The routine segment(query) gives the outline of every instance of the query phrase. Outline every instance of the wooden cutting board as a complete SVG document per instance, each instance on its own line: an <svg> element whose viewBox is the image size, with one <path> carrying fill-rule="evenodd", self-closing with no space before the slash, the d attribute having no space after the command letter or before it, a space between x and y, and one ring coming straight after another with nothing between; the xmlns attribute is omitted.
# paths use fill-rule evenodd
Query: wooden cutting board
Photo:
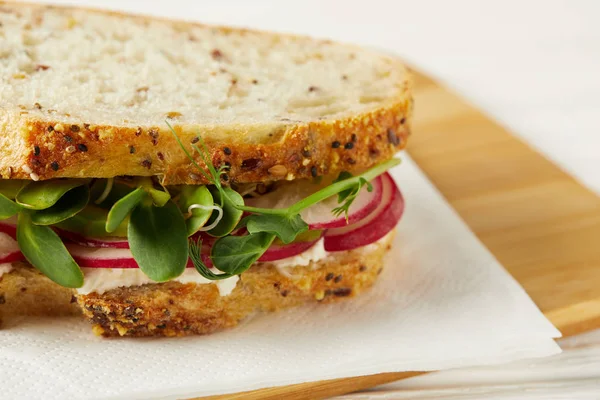
<svg viewBox="0 0 600 400"><path fill-rule="evenodd" d="M600 198L475 108L423 75L415 73L415 119L408 149L412 157L481 240L520 283L543 312L565 336L600 327ZM419 372L392 373L308 383L260 390L232 395L210 397L210 399L318 399L355 391L419 374Z"/></svg>

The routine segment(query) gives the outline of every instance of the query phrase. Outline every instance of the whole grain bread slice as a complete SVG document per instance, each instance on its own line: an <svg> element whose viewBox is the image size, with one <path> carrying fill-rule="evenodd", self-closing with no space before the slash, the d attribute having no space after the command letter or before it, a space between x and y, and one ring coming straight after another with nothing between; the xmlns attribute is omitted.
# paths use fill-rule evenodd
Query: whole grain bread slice
<svg viewBox="0 0 600 400"><path fill-rule="evenodd" d="M215 165L230 163L228 179L233 182L252 182L309 177L345 170L361 170L389 158L406 144L411 119L412 101L407 70L397 59L358 47L304 37L83 9L9 3L0 5L0 174L1 178L46 179L62 177L109 177L121 175L161 176L165 184L204 183L167 129L166 120L171 123L188 146L202 136Z"/></svg>

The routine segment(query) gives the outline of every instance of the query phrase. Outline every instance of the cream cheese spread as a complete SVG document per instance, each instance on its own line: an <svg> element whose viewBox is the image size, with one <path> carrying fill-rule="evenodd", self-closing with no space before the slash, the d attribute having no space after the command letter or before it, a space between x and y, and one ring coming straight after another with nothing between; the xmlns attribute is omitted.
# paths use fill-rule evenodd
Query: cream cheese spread
<svg viewBox="0 0 600 400"><path fill-rule="evenodd" d="M13 268L11 263L2 263L4 264L0 264L0 278L5 274L11 272Z"/></svg>
<svg viewBox="0 0 600 400"><path fill-rule="evenodd" d="M146 276L140 269L134 268L82 268L84 275L84 285L80 288L76 289L79 294L88 294L94 292L101 294L114 288L136 286L153 283L156 283ZM183 274L172 280L184 284L188 283L205 284L215 284L217 287L221 296L227 296L233 291L239 279L237 275L227 279L214 281L206 279L193 268L187 268Z"/></svg>

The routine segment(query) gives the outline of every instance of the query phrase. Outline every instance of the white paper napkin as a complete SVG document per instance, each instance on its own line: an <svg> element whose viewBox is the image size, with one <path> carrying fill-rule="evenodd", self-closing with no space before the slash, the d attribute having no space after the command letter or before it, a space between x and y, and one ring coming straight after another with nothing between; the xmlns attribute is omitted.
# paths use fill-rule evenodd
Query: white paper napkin
<svg viewBox="0 0 600 400"><path fill-rule="evenodd" d="M109 340L93 337L87 324L75 319L57 320L25 320L0 331L0 357L1 397L6 398L74 399L79 398L180 398L243 391L278 385L395 371L420 371L499 363L523 358L547 356L561 351L552 339L561 335L543 316L522 289L479 242L405 153L403 164L392 171L406 199L406 212L400 223L395 245L389 255L386 267L375 287L360 297L339 304L309 306L259 317L232 330L207 336L168 339Z"/></svg>

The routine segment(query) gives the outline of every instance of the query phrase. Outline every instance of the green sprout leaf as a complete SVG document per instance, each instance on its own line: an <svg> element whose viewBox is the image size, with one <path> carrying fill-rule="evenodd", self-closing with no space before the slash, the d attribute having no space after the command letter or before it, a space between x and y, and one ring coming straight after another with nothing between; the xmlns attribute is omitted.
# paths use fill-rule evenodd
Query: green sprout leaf
<svg viewBox="0 0 600 400"><path fill-rule="evenodd" d="M262 256L272 243L276 235L265 232L258 232L260 233L251 234L244 236L228 236L218 239L214 244L211 250L211 258L214 265L218 270L233 275L238 275L245 271Z"/></svg>
<svg viewBox="0 0 600 400"><path fill-rule="evenodd" d="M59 237L50 227L34 225L29 212L25 211L19 213L17 228L17 240L22 253L29 262L31 264L54 282L62 286L70 288L77 288L83 285L84 277L82 271L73 259Z"/></svg>
<svg viewBox="0 0 600 400"><path fill-rule="evenodd" d="M89 204L82 211L70 218L56 224L57 227L71 232L75 232L87 237L106 237L110 236L127 237L127 228L129 217L126 218L114 231L110 233L106 231L106 223L108 215L108 210Z"/></svg>
<svg viewBox="0 0 600 400"><path fill-rule="evenodd" d="M163 207L171 198L170 194L166 191L162 191L154 188L146 188L147 192L149 193L152 198L154 204L159 207Z"/></svg>
<svg viewBox="0 0 600 400"><path fill-rule="evenodd" d="M338 193L338 203L342 203L352 192L352 188L350 188L342 191ZM335 183L340 182L347 179L352 178L352 174L346 171L342 171L338 176L338 178L332 182Z"/></svg>
<svg viewBox="0 0 600 400"><path fill-rule="evenodd" d="M32 222L37 225L53 225L70 218L83 210L89 202L90 194L89 188L86 184L75 188L69 191L59 199L59 201L49 208L33 212L31 216Z"/></svg>
<svg viewBox="0 0 600 400"><path fill-rule="evenodd" d="M116 202L110 210L107 217L105 226L106 232L112 233L117 229L143 199L147 197L146 191L142 188L138 188Z"/></svg>
<svg viewBox="0 0 600 400"><path fill-rule="evenodd" d="M333 209L332 212L335 216L340 216L343 212L345 215L347 221L350 207L358 195L363 186L367 185L367 189L370 193L373 189L371 184L363 178L359 177L358 183L351 190L350 188L348 193L344 193L344 196L339 195L339 201L342 205Z"/></svg>
<svg viewBox="0 0 600 400"><path fill-rule="evenodd" d="M69 179L65 180L54 180L31 182L21 189L16 196L16 202L24 208L35 210L40 210L49 208L58 202L63 195L74 188L87 184L90 180L78 179Z"/></svg>
<svg viewBox="0 0 600 400"><path fill-rule="evenodd" d="M23 186L30 182L26 180L10 179L0 179L0 194L8 198L9 199L14 200L16 196Z"/></svg>
<svg viewBox="0 0 600 400"><path fill-rule="evenodd" d="M17 204L4 195L0 193L0 221L11 217L17 214L22 208Z"/></svg>
<svg viewBox="0 0 600 400"><path fill-rule="evenodd" d="M90 198L93 203L102 208L110 209L117 201L133 191L136 187L124 183L118 179L112 179L96 179L91 186L91 191ZM110 185L111 180L114 182Z"/></svg>
<svg viewBox="0 0 600 400"><path fill-rule="evenodd" d="M202 260L201 254L202 242L200 237L196 243L191 239L189 239L188 248L189 253L189 257L197 271L205 278L211 280L218 280L227 279L235 275L226 273L220 274L216 274L209 269Z"/></svg>
<svg viewBox="0 0 600 400"><path fill-rule="evenodd" d="M245 218L246 222L246 227L249 233L267 232L276 235L283 243L288 244L294 241L298 235L308 230L308 225L305 221L304 222L299 214L290 216L270 215L251 215Z"/></svg>
<svg viewBox="0 0 600 400"><path fill-rule="evenodd" d="M131 214L128 229L128 239L132 253L141 270L152 280L158 282L164 282L175 278L183 273L186 267L188 258L188 250L187 231L184 218L176 204L171 200L162 207L156 207L147 196L142 203L135 207Z"/></svg>
<svg viewBox="0 0 600 400"><path fill-rule="evenodd" d="M211 209L214 205L212 196L209 190L204 186L184 186L180 192L179 205L183 213L187 213L190 207L196 205L203 207L204 208L192 208L190 217L186 221L188 236L195 234L200 229L205 226L214 210Z"/></svg>
<svg viewBox="0 0 600 400"><path fill-rule="evenodd" d="M243 211L239 209L240 205L244 206L244 201L242 196L231 188L226 187L219 190L215 188L210 191L216 204L222 204L223 214L220 222L212 229L207 232L209 235L217 237L222 237L227 235L233 231L240 221L243 214ZM207 223L211 225L217 216L213 213Z"/></svg>

